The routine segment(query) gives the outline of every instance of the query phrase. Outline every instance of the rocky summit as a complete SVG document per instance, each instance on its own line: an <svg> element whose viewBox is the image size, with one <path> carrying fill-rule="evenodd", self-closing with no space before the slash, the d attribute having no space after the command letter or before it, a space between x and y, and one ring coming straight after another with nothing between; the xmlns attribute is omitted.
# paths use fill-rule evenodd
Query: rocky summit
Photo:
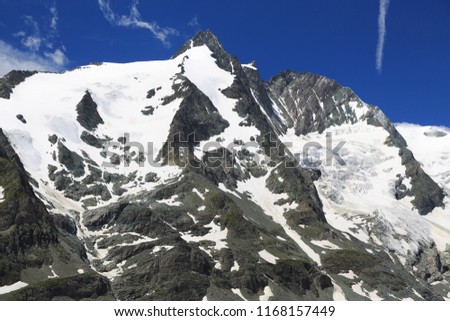
<svg viewBox="0 0 450 321"><path fill-rule="evenodd" d="M450 298L450 211L448 207L450 186L449 129L393 124L379 108L365 103L353 91L323 76L286 70L263 82L255 62L244 64L227 52L212 31L203 31L184 44L169 61L93 64L62 73L12 71L0 80L0 300L442 300Z"/></svg>

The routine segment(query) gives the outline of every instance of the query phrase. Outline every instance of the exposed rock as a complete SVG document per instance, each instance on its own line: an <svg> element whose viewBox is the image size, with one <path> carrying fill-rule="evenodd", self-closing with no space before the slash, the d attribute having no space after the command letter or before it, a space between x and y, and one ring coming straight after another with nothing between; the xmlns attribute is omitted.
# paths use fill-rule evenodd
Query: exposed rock
<svg viewBox="0 0 450 321"><path fill-rule="evenodd" d="M97 104L93 100L91 94L87 90L81 101L77 104L76 109L78 114L77 121L85 128L89 131L93 131L93 130L97 129L98 125L105 123L99 114L97 108Z"/></svg>
<svg viewBox="0 0 450 321"><path fill-rule="evenodd" d="M182 83L173 86L176 93L173 97L181 95L183 99L172 121L168 138L161 151L159 157L161 157L167 162L171 162L180 163L182 156L179 151L186 147L187 151L186 160L193 159L194 155L193 150L194 145L200 141L209 139L209 138L222 132L225 128L229 126L228 122L223 119L217 111L217 109L206 95L201 92L197 87L186 78L182 76L178 76ZM173 148L173 156L169 151Z"/></svg>
<svg viewBox="0 0 450 321"><path fill-rule="evenodd" d="M443 200L445 195L443 189L426 174L409 150L405 148L400 151L400 155L402 158L402 163L406 168L406 177L410 178L412 187L411 188L411 193L414 197L412 203L418 210L421 215L425 215L431 212L435 208L444 206Z"/></svg>
<svg viewBox="0 0 450 321"><path fill-rule="evenodd" d="M16 118L24 124L28 123L27 122L24 117L23 115L19 114L15 116L17 117Z"/></svg>
<svg viewBox="0 0 450 321"><path fill-rule="evenodd" d="M58 141L58 161L66 167L75 177L79 177L85 175L84 163L83 158L76 153L70 150L62 143Z"/></svg>
<svg viewBox="0 0 450 321"><path fill-rule="evenodd" d="M148 91L147 94L146 98L149 99L150 99L155 96L156 92L156 90L154 89L152 89Z"/></svg>
<svg viewBox="0 0 450 321"><path fill-rule="evenodd" d="M145 182L156 182L158 181L158 177L156 173L150 172L145 175Z"/></svg>
<svg viewBox="0 0 450 321"><path fill-rule="evenodd" d="M148 106L146 107L141 111L143 115L147 116L149 115L153 115L153 113L155 109L153 106Z"/></svg>
<svg viewBox="0 0 450 321"><path fill-rule="evenodd" d="M56 143L58 139L58 138L54 133L53 135L49 135L49 139L48 137L49 142L53 145L56 144Z"/></svg>
<svg viewBox="0 0 450 321"><path fill-rule="evenodd" d="M64 232L72 235L76 235L77 233L77 228L76 224L74 220L67 216L62 215L58 214L53 214L55 215L52 215L53 220L56 227Z"/></svg>
<svg viewBox="0 0 450 321"><path fill-rule="evenodd" d="M104 146L105 140L102 140L91 134L85 131L83 131L80 137L82 141L89 145L97 148L101 148Z"/></svg>
<svg viewBox="0 0 450 321"><path fill-rule="evenodd" d="M84 274L66 278L56 279L52 279L31 285L19 290L6 295L0 296L0 300L28 301L75 300L100 300L98 299L109 300L114 299L108 280L105 278L95 274Z"/></svg>
<svg viewBox="0 0 450 321"><path fill-rule="evenodd" d="M415 261L411 263L417 268L416 273L422 279L431 283L436 281L440 281L443 279L442 275L443 269L441 260L440 255L437 250L435 246L425 247L419 251L416 255Z"/></svg>
<svg viewBox="0 0 450 321"><path fill-rule="evenodd" d="M289 127L294 127L296 135L301 135L316 131L322 132L327 128L333 125L340 125L344 123L354 123L358 120L355 114L349 105L349 101L359 101L359 99L350 89L342 87L336 82L330 79L320 76L308 73L298 73L287 70L271 78L267 86L269 94L276 103L278 107L284 114Z"/></svg>
<svg viewBox="0 0 450 321"><path fill-rule="evenodd" d="M25 71L13 70L1 78L0 79L0 98L9 99L12 93L14 88L21 83L27 78L37 73L36 71Z"/></svg>

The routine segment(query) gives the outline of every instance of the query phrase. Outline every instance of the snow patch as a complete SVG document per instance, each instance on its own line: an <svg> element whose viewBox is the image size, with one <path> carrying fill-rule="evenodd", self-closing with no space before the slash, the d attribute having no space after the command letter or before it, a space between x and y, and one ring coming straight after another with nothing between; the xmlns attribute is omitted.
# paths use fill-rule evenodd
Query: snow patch
<svg viewBox="0 0 450 321"><path fill-rule="evenodd" d="M4 200L4 196L5 198L4 193L4 189L1 185L0 188L0 202L1 204Z"/></svg>
<svg viewBox="0 0 450 321"><path fill-rule="evenodd" d="M27 286L28 284L21 281L19 281L11 285L1 286L0 289L0 295L9 293L20 289Z"/></svg>
<svg viewBox="0 0 450 321"><path fill-rule="evenodd" d="M377 290L371 291L369 291L365 289L362 287L363 283L363 281L359 282L359 283L352 285L352 290L356 293L360 295L368 298L372 301L381 301L384 299L378 296L378 292Z"/></svg>
<svg viewBox="0 0 450 321"><path fill-rule="evenodd" d="M193 221L195 225L198 221L191 213L187 212L187 214Z"/></svg>
<svg viewBox="0 0 450 321"><path fill-rule="evenodd" d="M417 292L417 290L413 289L412 289L414 294L418 297L422 299L424 299L422 295ZM449 293L450 295L450 292Z"/></svg>
<svg viewBox="0 0 450 321"><path fill-rule="evenodd" d="M331 278L333 286L334 291L333 294L333 301L347 301L346 298L345 294L341 287Z"/></svg>
<svg viewBox="0 0 450 321"><path fill-rule="evenodd" d="M352 270L350 270L346 273L342 273L344 272L337 274L339 275L352 280L358 277L357 276Z"/></svg>
<svg viewBox="0 0 450 321"><path fill-rule="evenodd" d="M276 262L279 258L273 255L266 250L261 250L263 251L258 252L259 256L266 261L272 264L276 264Z"/></svg>
<svg viewBox="0 0 450 321"><path fill-rule="evenodd" d="M205 200L205 198L203 194L199 192L195 187L192 191L197 194L200 198L200 199Z"/></svg>
<svg viewBox="0 0 450 321"><path fill-rule="evenodd" d="M202 236L192 236L187 232L180 235L187 242L195 242L197 243L201 241L206 240L213 241L215 244L214 249L219 250L223 248L227 248L227 244L226 239L227 239L228 229L226 228L223 229L212 220L208 225L205 225L205 227L210 229L206 235Z"/></svg>
<svg viewBox="0 0 450 321"><path fill-rule="evenodd" d="M231 290L233 293L237 295L245 301L248 301L243 295L240 289L236 288L232 288Z"/></svg>
<svg viewBox="0 0 450 321"><path fill-rule="evenodd" d="M56 278L58 278L58 276L53 269L54 268L50 265L49 267L51 271L52 275L48 276L49 279Z"/></svg>
<svg viewBox="0 0 450 321"><path fill-rule="evenodd" d="M174 246L164 245L162 246L155 246L152 251L153 254L160 252L162 250L164 250L168 251L175 247Z"/></svg>
<svg viewBox="0 0 450 321"><path fill-rule="evenodd" d="M264 289L264 293L260 296L259 297L259 301L268 301L273 295L273 293L270 287L271 286L266 286Z"/></svg>
<svg viewBox="0 0 450 321"><path fill-rule="evenodd" d="M157 200L156 202L161 204L165 204L171 206L180 206L184 205L179 201L175 201L178 199L178 195L174 195L169 199Z"/></svg>
<svg viewBox="0 0 450 321"><path fill-rule="evenodd" d="M258 70L254 65L250 63L251 64L241 64L242 67L254 70Z"/></svg>
<svg viewBox="0 0 450 321"><path fill-rule="evenodd" d="M232 271L239 271L240 266L239 265L237 261L234 261L234 263L230 270L230 271L234 272Z"/></svg>
<svg viewBox="0 0 450 321"><path fill-rule="evenodd" d="M326 249L337 250L341 249L340 247L331 242L327 240L323 240L319 241L318 240L315 240L311 241L311 243L319 247L325 248Z"/></svg>

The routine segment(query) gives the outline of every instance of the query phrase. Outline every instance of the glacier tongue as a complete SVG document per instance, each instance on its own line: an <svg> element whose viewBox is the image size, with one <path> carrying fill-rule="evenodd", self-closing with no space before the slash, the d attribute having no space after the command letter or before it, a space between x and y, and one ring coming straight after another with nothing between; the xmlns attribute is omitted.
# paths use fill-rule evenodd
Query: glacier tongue
<svg viewBox="0 0 450 321"><path fill-rule="evenodd" d="M430 236L430 224L413 209L408 196L398 201L395 196L395 183L399 177L404 176L405 170L399 155L399 149L385 144L388 134L383 128L371 126L361 122L351 125L344 125L328 128L327 133L331 133L334 145L345 141L344 147L340 150L340 155L345 162L344 166L339 165L335 160L333 164L325 164L325 149L316 150L317 154L312 156L323 161L319 168L322 174L316 185L323 202L327 220L333 227L350 234L364 242L380 246L385 249L396 253L404 263L409 256L414 256L424 244L432 244L433 240ZM297 136L290 130L287 135L282 137L283 141L292 143L291 150L295 153L302 153L304 145L314 142L326 145L326 133L321 133L313 132L306 135ZM404 179L403 183L408 187L408 179Z"/></svg>

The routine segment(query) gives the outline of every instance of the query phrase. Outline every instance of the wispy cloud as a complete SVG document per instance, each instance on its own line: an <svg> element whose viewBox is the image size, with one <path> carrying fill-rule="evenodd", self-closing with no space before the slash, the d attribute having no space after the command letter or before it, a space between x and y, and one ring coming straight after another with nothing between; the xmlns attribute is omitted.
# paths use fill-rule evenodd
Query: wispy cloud
<svg viewBox="0 0 450 321"><path fill-rule="evenodd" d="M63 69L69 63L65 53L65 48L59 39L58 26L58 12L54 2L49 10L50 16L45 17L42 21L39 18L39 23L33 16L25 16L23 21L24 23L24 29L12 35L19 39L22 46L23 47L19 48L0 40L0 74L1 76L13 69L49 71L57 71Z"/></svg>
<svg viewBox="0 0 450 321"><path fill-rule="evenodd" d="M192 27L196 27L200 26L200 24L198 20L198 16L197 15L195 16L188 22L188 26Z"/></svg>
<svg viewBox="0 0 450 321"><path fill-rule="evenodd" d="M386 33L386 18L389 5L389 0L380 0L380 4L378 22L378 41L376 53L376 68L379 73L381 73L383 64L384 47L385 43Z"/></svg>
<svg viewBox="0 0 450 321"><path fill-rule="evenodd" d="M107 21L114 25L126 27L131 27L140 28L148 30L152 33L154 37L158 39L166 46L170 46L170 42L168 41L168 37L172 35L178 35L179 33L176 29L168 27L161 27L155 22L149 22L142 20L141 15L137 7L139 3L139 0L134 0L132 1L129 15L121 15L117 14L111 9L110 0L98 0L99 7Z"/></svg>
<svg viewBox="0 0 450 321"><path fill-rule="evenodd" d="M51 18L50 23L50 27L53 32L57 32L57 26L59 17L58 16L58 12L56 7L54 3L52 7L50 7Z"/></svg>
<svg viewBox="0 0 450 321"><path fill-rule="evenodd" d="M29 50L36 52L40 50L43 39L42 39L40 30L39 25L32 16L25 16L24 21L27 26L31 29L31 32L28 34L22 31L23 32L21 32L15 34L22 38L21 43Z"/></svg>
<svg viewBox="0 0 450 321"><path fill-rule="evenodd" d="M47 58L51 59L54 64L59 67L64 66L68 63L68 60L65 54L62 50L63 49L57 49L53 52L46 52L45 55Z"/></svg>
<svg viewBox="0 0 450 321"><path fill-rule="evenodd" d="M2 76L10 71L15 69L20 70L28 70L51 71L56 71L61 68L55 62L53 58L49 57L43 57L33 52L17 49L1 40L0 41L0 61L2 62L0 65L0 76Z"/></svg>

